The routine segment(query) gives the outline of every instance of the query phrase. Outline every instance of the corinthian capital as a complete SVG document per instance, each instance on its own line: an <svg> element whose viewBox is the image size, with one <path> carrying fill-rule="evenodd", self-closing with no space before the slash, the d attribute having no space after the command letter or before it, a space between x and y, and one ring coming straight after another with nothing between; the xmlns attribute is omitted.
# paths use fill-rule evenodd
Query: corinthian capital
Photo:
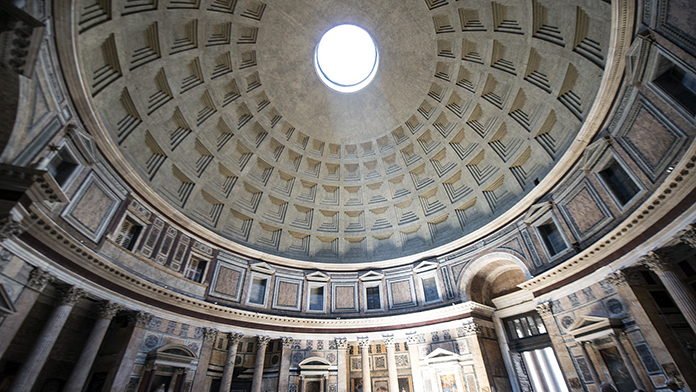
<svg viewBox="0 0 696 392"><path fill-rule="evenodd" d="M291 337L283 337L281 338L282 346L285 349L291 349L294 341L295 340Z"/></svg>
<svg viewBox="0 0 696 392"><path fill-rule="evenodd" d="M218 332L218 331L212 328L205 328L204 335L204 341L214 341L217 336Z"/></svg>
<svg viewBox="0 0 696 392"><path fill-rule="evenodd" d="M681 231L677 235L679 240L693 248L696 248L696 227L693 225L689 225L687 228Z"/></svg>
<svg viewBox="0 0 696 392"><path fill-rule="evenodd" d="M370 342L368 338L359 338L358 341L358 343L361 349L368 348L370 344Z"/></svg>
<svg viewBox="0 0 696 392"><path fill-rule="evenodd" d="M61 292L61 298L60 300L61 304L66 305L74 306L78 301L86 296L85 291L81 289L74 286L70 286L70 287L66 289Z"/></svg>
<svg viewBox="0 0 696 392"><path fill-rule="evenodd" d="M335 338L335 342L337 349L342 350L346 350L348 346L347 339L348 338Z"/></svg>
<svg viewBox="0 0 696 392"><path fill-rule="evenodd" d="M109 319L113 318L117 313L123 310L123 306L119 304L110 301L106 301L100 305L99 313L99 317Z"/></svg>
<svg viewBox="0 0 696 392"><path fill-rule="evenodd" d="M137 327L146 328L149 324L154 316L151 314L146 312L140 311L139 311L135 314L136 324Z"/></svg>
<svg viewBox="0 0 696 392"><path fill-rule="evenodd" d="M664 257L653 251L650 251L649 253L641 257L640 262L647 268L656 273L660 273L670 268L669 262Z"/></svg>
<svg viewBox="0 0 696 392"><path fill-rule="evenodd" d="M242 333L236 332L232 332L227 334L227 338L228 340L227 344L228 348L238 345L239 343L242 339L244 335Z"/></svg>
<svg viewBox="0 0 696 392"><path fill-rule="evenodd" d="M549 302L538 303L536 307L536 310L539 315L543 318L545 317L549 317L553 316L552 301L547 301Z"/></svg>
<svg viewBox="0 0 696 392"><path fill-rule="evenodd" d="M43 291L46 287L49 284L55 280L55 276L44 270L40 268L36 267L30 272L29 279L27 285L31 288L37 291Z"/></svg>
<svg viewBox="0 0 696 392"><path fill-rule="evenodd" d="M385 347L394 347L395 344L393 336L384 336L383 339Z"/></svg>
<svg viewBox="0 0 696 392"><path fill-rule="evenodd" d="M23 230L19 222L15 221L12 216L7 216L0 219L0 243L7 239L15 237L21 234Z"/></svg>
<svg viewBox="0 0 696 392"><path fill-rule="evenodd" d="M263 347L267 346L271 339L269 336L264 336L260 335L256 337L258 338L257 339L259 347Z"/></svg>
<svg viewBox="0 0 696 392"><path fill-rule="evenodd" d="M473 322L468 323L463 325L464 331L464 336L469 336L478 335L482 333L482 330L480 326L474 322Z"/></svg>

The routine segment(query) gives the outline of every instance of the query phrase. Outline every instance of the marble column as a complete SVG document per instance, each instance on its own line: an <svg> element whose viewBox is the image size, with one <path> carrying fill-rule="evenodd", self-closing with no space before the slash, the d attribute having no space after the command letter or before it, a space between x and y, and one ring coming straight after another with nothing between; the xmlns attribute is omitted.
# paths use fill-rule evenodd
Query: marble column
<svg viewBox="0 0 696 392"><path fill-rule="evenodd" d="M424 387L423 383L422 374L420 368L419 344L424 343L424 337L420 334L412 334L407 336L407 340L412 377L413 386L414 392L424 392Z"/></svg>
<svg viewBox="0 0 696 392"><path fill-rule="evenodd" d="M131 373L132 373L136 357L145 334L146 329L154 315L144 312L137 312L135 316L135 325L117 368L111 379L107 379L106 385L111 392L123 392L126 388L129 382Z"/></svg>
<svg viewBox="0 0 696 392"><path fill-rule="evenodd" d="M358 339L358 343L361 349L361 359L363 382L363 392L371 392L371 376L370 372L369 361L370 357L369 352L370 341L366 338L362 339Z"/></svg>
<svg viewBox="0 0 696 392"><path fill-rule="evenodd" d="M205 388L208 367L210 362L213 347L218 331L211 328L205 328L203 342L193 382L192 391L195 392L204 392Z"/></svg>
<svg viewBox="0 0 696 392"><path fill-rule="evenodd" d="M262 382L264 370L265 354L267 346L271 338L267 336L258 336L257 339L257 349L255 365L253 378L252 383L251 392L261 392Z"/></svg>
<svg viewBox="0 0 696 392"><path fill-rule="evenodd" d="M642 264L656 274L667 290L677 306L691 327L694 332L696 332L696 300L690 290L673 269L668 260L654 252L650 252L641 258Z"/></svg>
<svg viewBox="0 0 696 392"><path fill-rule="evenodd" d="M220 392L229 392L231 388L238 346L239 343L243 337L243 334L234 332L235 333L228 333L227 339L227 354L225 364L221 381Z"/></svg>
<svg viewBox="0 0 696 392"><path fill-rule="evenodd" d="M55 308L46 324L40 334L29 355L17 374L14 384L10 391L15 392L30 391L39 375L58 337L74 306L80 299L85 297L85 293L82 289L72 286L63 291L61 294L60 304Z"/></svg>
<svg viewBox="0 0 696 392"><path fill-rule="evenodd" d="M398 387L398 378L396 366L395 351L395 345L393 337L383 337L387 355L387 361L389 385L389 392L399 392Z"/></svg>
<svg viewBox="0 0 696 392"><path fill-rule="evenodd" d="M0 325L0 336L3 336L0 340L0 359L1 359L13 340L36 301L45 287L53 281L55 277L46 271L39 268L34 268L30 273L29 279L25 287L14 305L17 311L5 317L4 321Z"/></svg>
<svg viewBox="0 0 696 392"><path fill-rule="evenodd" d="M346 338L335 338L335 342L337 350L337 365L338 369L337 374L337 392L347 392L349 388L348 383L347 351L348 345Z"/></svg>
<svg viewBox="0 0 696 392"><path fill-rule="evenodd" d="M618 337L616 333L609 334L613 340L622 359L625 365L629 372L631 378L638 389L647 390L635 367L634 363L629 356L619 336Z"/></svg>
<svg viewBox="0 0 696 392"><path fill-rule="evenodd" d="M580 381L580 377L570 356L569 352L553 315L552 306L552 302L537 303L536 310L542 319L546 328L561 369L565 376L570 391L575 392L584 392ZM573 385L581 387L575 389Z"/></svg>
<svg viewBox="0 0 696 392"><path fill-rule="evenodd" d="M305 376L303 375L299 375L298 378L298 388L299 392L304 392L305 390Z"/></svg>
<svg viewBox="0 0 696 392"><path fill-rule="evenodd" d="M289 371L291 359L291 354L293 342L293 338L289 337L284 337L281 339L282 343L282 349L280 363L278 386L278 391L287 391L289 386Z"/></svg>
<svg viewBox="0 0 696 392"><path fill-rule="evenodd" d="M591 343L586 341L578 342L581 348L584 357L586 361L593 381L598 389L602 382L597 371L592 358L590 357L586 346L591 345Z"/></svg>
<svg viewBox="0 0 696 392"><path fill-rule="evenodd" d="M68 392L78 392L82 391L100 347L113 317L124 308L120 305L109 301L104 303L100 307L99 316L92 330L65 386L63 391Z"/></svg>
<svg viewBox="0 0 696 392"><path fill-rule="evenodd" d="M142 379L140 383L139 392L150 392L154 378L155 374L154 367L152 363L146 363L144 367L144 371Z"/></svg>
<svg viewBox="0 0 696 392"><path fill-rule="evenodd" d="M479 383L479 388L482 390L490 390L490 383L486 366L478 336L482 333L481 327L475 322L471 321L463 324L465 338L468 346L473 358L476 377Z"/></svg>

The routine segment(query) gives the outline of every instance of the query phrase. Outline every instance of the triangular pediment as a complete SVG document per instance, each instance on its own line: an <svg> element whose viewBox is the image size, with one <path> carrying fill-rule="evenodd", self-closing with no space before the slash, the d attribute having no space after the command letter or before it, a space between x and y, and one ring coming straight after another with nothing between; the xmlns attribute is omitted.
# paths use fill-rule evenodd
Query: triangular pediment
<svg viewBox="0 0 696 392"><path fill-rule="evenodd" d="M2 285L0 285L0 316L3 316L17 312L15 308L11 299Z"/></svg>
<svg viewBox="0 0 696 392"><path fill-rule="evenodd" d="M437 268L438 264L437 262L428 260L426 260L417 264L414 268L414 272L419 273L429 271Z"/></svg>
<svg viewBox="0 0 696 392"><path fill-rule="evenodd" d="M600 139L587 146L583 153L582 160L581 169L585 171L592 171L594 167L603 155L606 150L611 144L611 138L607 136Z"/></svg>
<svg viewBox="0 0 696 392"><path fill-rule="evenodd" d="M539 203L530 207L524 218L524 222L529 225L533 225L538 222L542 218L543 218L545 214L553 208L553 204L549 201L545 202Z"/></svg>
<svg viewBox="0 0 696 392"><path fill-rule="evenodd" d="M95 149L96 151L94 140L91 135L84 132L79 128L72 124L68 126L67 131L68 136L70 137L78 148L80 152L83 156L89 163L93 163L95 160Z"/></svg>
<svg viewBox="0 0 696 392"><path fill-rule="evenodd" d="M259 262L250 265L250 269L253 271L259 272L267 274L274 274L276 270L268 264L264 262Z"/></svg>
<svg viewBox="0 0 696 392"><path fill-rule="evenodd" d="M579 316L568 328L568 333L574 336L593 334L602 331L607 331L618 328L620 328L624 325L620 319L591 316Z"/></svg>
<svg viewBox="0 0 696 392"><path fill-rule="evenodd" d="M439 361L446 360L458 360L459 356L455 353L441 348L437 348L427 355L425 359L431 360L435 360Z"/></svg>
<svg viewBox="0 0 696 392"><path fill-rule="evenodd" d="M329 275L319 271L314 272L306 275L306 279L309 281L318 281L325 282L329 280L330 279Z"/></svg>
<svg viewBox="0 0 696 392"><path fill-rule="evenodd" d="M360 276L359 279L361 281L370 281L379 280L383 279L384 275L380 273L378 273L374 271L370 271Z"/></svg>

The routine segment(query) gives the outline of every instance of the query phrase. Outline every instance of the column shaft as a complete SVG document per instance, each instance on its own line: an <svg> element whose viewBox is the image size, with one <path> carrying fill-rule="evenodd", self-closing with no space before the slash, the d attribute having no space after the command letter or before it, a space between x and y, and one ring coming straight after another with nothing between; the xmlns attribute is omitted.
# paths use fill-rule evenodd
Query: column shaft
<svg viewBox="0 0 696 392"><path fill-rule="evenodd" d="M253 379L252 383L251 392L261 392L262 382L264 369L265 355L266 349L270 338L265 336L258 336L258 346L254 371Z"/></svg>
<svg viewBox="0 0 696 392"><path fill-rule="evenodd" d="M204 392L207 374L207 370L210 362L214 342L217 336L217 331L209 328L205 329L203 343L199 357L199 359L194 378L192 389L193 392Z"/></svg>
<svg viewBox="0 0 696 392"><path fill-rule="evenodd" d="M418 349L418 346L420 339L418 335L410 335L408 338L408 344L409 358L411 369L413 386L414 392L424 392L424 387L422 378L422 374L420 368L420 361Z"/></svg>
<svg viewBox="0 0 696 392"><path fill-rule="evenodd" d="M365 339L363 340L359 340L359 344L361 349L362 370L363 382L363 392L371 392L371 377L369 365L369 341Z"/></svg>
<svg viewBox="0 0 696 392"><path fill-rule="evenodd" d="M46 325L45 325L25 362L19 371L12 388L10 392L17 392L30 391L39 375L60 333L74 306L80 298L85 297L84 290L72 287L64 293L60 304L52 313Z"/></svg>
<svg viewBox="0 0 696 392"><path fill-rule="evenodd" d="M390 340L385 339L385 344L387 355L387 362L389 382L389 392L399 392L398 387L398 378L396 366L395 353L395 349L394 345L393 338L388 339Z"/></svg>
<svg viewBox="0 0 696 392"><path fill-rule="evenodd" d="M337 374L337 392L347 392L349 388L348 383L348 377L347 354L347 339L342 338L335 339L337 350L337 365L338 369Z"/></svg>
<svg viewBox="0 0 696 392"><path fill-rule="evenodd" d="M241 333L228 333L227 355L220 388L220 392L229 392L231 388L231 385L233 378L236 356L239 342L243 336Z"/></svg>
<svg viewBox="0 0 696 392"><path fill-rule="evenodd" d="M569 390L573 392L583 392L582 387L578 389L573 388L574 383L569 381L573 378L577 380L578 386L580 383L580 378L558 327L556 323L553 315L551 302L539 303L536 309L543 320L553 347L553 349L557 357L560 367L564 374L568 383Z"/></svg>
<svg viewBox="0 0 696 392"><path fill-rule="evenodd" d="M641 258L641 262L656 274L664 285L677 306L695 333L696 333L696 300L690 290L679 277L675 272L668 260L654 252L650 252Z"/></svg>
<svg viewBox="0 0 696 392"><path fill-rule="evenodd" d="M82 351L63 390L66 392L81 392L87 379L104 337L107 331L112 319L117 312L121 310L121 306L110 302L105 304L100 311L100 316L93 327Z"/></svg>
<svg viewBox="0 0 696 392"><path fill-rule="evenodd" d="M45 287L54 280L54 277L45 271L35 267L30 274L30 278L26 286L15 303L16 312L5 317L0 327L0 336L3 336L0 340L0 359L1 359L13 340L16 334L38 298Z"/></svg>
<svg viewBox="0 0 696 392"><path fill-rule="evenodd" d="M128 384L139 348L144 336L146 328L153 316L151 314L139 311L136 315L136 322L130 338L119 363L116 371L110 380L107 379L106 387L111 383L109 390L112 392L121 392L125 390Z"/></svg>
<svg viewBox="0 0 696 392"><path fill-rule="evenodd" d="M289 382L289 370L291 359L291 355L293 340L292 338L282 338L282 347L280 363L278 386L278 391L284 391L288 390Z"/></svg>

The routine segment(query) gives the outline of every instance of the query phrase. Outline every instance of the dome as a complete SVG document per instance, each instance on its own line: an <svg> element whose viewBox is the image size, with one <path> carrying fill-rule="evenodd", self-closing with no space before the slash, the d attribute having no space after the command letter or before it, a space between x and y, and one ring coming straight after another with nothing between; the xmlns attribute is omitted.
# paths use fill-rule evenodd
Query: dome
<svg viewBox="0 0 696 392"><path fill-rule="evenodd" d="M696 178L696 34L688 2L680 0L473 0L54 0L17 0L0 5L0 390L21 391L477 392L596 392L611 384L620 392L664 390L674 383L685 392L696 388ZM328 41L340 30L359 32L355 41L343 39L327 53Z"/></svg>

